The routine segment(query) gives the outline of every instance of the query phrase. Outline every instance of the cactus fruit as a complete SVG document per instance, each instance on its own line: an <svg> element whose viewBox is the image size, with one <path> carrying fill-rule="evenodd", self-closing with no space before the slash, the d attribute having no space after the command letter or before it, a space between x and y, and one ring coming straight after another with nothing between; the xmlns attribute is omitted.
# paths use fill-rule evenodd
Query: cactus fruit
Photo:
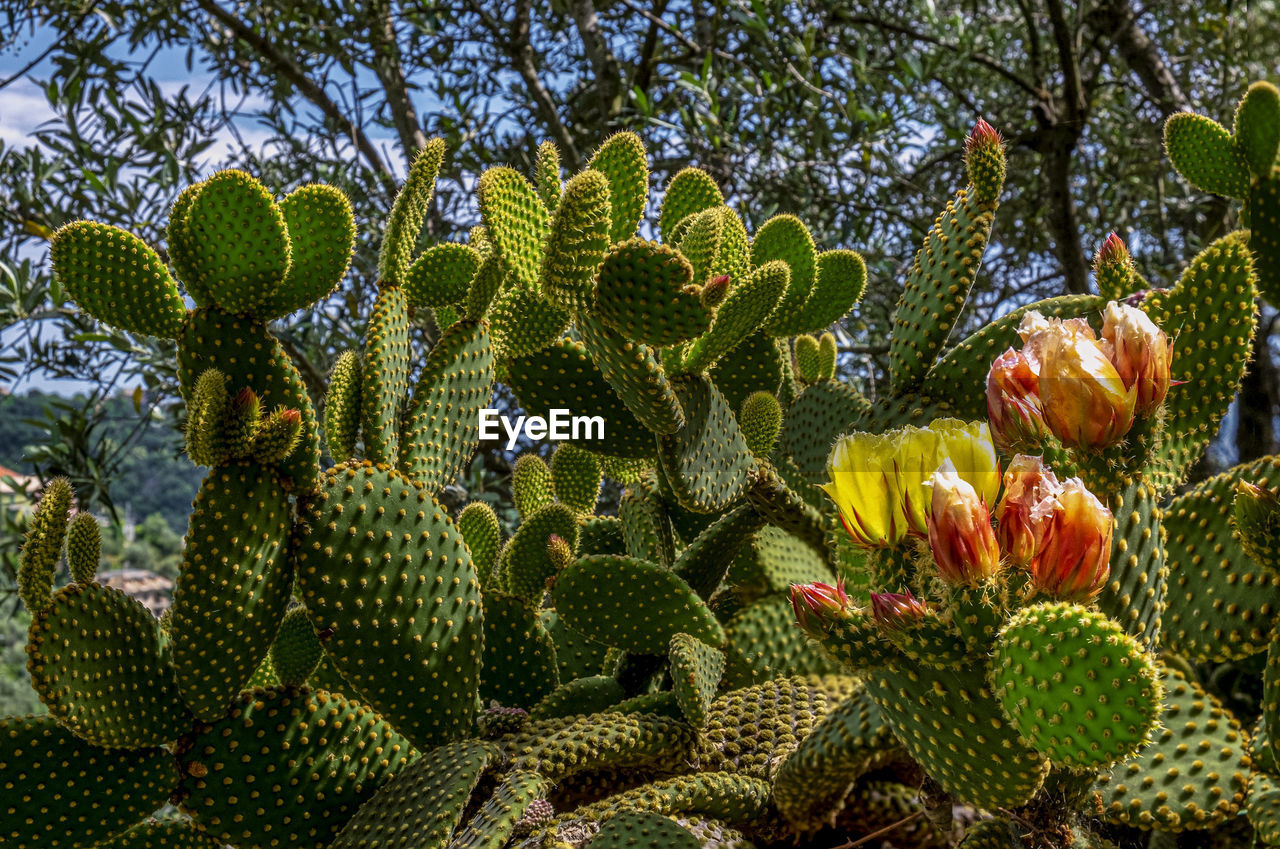
<svg viewBox="0 0 1280 849"><path fill-rule="evenodd" d="M52 481L31 522L17 577L31 616L30 676L51 717L0 719L0 843L22 846L360 846L505 847L822 845L833 825L861 843L889 824L909 846L956 845L955 817L980 808L997 817L969 827L963 846L1103 846L1097 822L1138 846L1133 829L1172 832L1246 819L1263 841L1280 835L1275 739L1280 739L1280 585L1272 516L1280 466L1267 457L1173 495L1216 431L1243 377L1258 320L1254 302L1280 267L1279 97L1258 85L1244 98L1231 133L1201 118L1170 120L1169 153L1196 183L1248 199L1252 230L1222 237L1197 255L1172 289L1152 288L1117 237L1104 240L1094 263L1100 293L1045 299L952 340L991 235L1008 166L999 134L980 121L965 144L966 185L939 216L906 275L889 340L889 384L866 396L840 374L840 323L866 289L867 265L853 250L822 250L799 218L779 214L752 232L707 172L684 168L665 187L655 227L642 226L650 180L643 143L625 131L606 140L581 172L564 177L554 145L539 147L532 181L512 168L490 168L477 180L481 220L466 243L417 247L445 150L435 139L417 157L389 215L362 346L337 356L324 405L324 440L333 465L323 469L315 410L298 369L267 323L328 296L346 272L355 235L348 202L333 188L306 185L279 201L248 175L227 171L181 193L168 224L168 260L124 231L81 222L58 231L53 270L87 313L126 330L175 338L190 458L209 469L192 513L172 610L165 622L95 580L97 524L72 510L71 484ZM489 493L453 513L441 493L467 471L498 381L531 417L566 409L589 425L549 453L535 445L512 473L516 526ZM1173 666L1229 661L1261 674L1261 716L1249 741L1228 707ZM440 336L424 353L409 328L433 316ZM147 821L169 797L188 818ZM72 583L55 591L64 542ZM602 514L619 487L617 516Z"/></svg>

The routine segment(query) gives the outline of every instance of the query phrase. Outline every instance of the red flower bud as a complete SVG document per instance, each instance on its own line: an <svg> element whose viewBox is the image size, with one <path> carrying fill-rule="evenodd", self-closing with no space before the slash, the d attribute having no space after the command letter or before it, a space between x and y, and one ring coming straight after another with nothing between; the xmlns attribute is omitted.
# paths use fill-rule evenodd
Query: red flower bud
<svg viewBox="0 0 1280 849"><path fill-rule="evenodd" d="M1038 394L1038 376L1030 361L1023 353L1010 348L993 362L988 374L986 395L988 412L993 440L1001 450L1007 452L1019 446L1038 444L1049 433Z"/></svg>
<svg viewBox="0 0 1280 849"><path fill-rule="evenodd" d="M834 586L819 581L809 584L795 584L791 586L790 598L797 623L808 634L819 637L827 632L830 623L846 617L852 606L852 602L844 590L843 580L839 579Z"/></svg>
<svg viewBox="0 0 1280 849"><path fill-rule="evenodd" d="M948 585L966 584L974 586L999 572L1000 552L990 520L988 508L972 485L961 479L949 458L930 480L932 488L931 510L928 519L928 536L931 550L940 575Z"/></svg>
<svg viewBox="0 0 1280 849"><path fill-rule="evenodd" d="M1043 507L1063 488L1054 474L1039 457L1016 455L1004 474L1004 494L995 512L998 523L998 539L1001 548L1016 565L1029 566L1037 551L1050 504Z"/></svg>
<svg viewBox="0 0 1280 849"><path fill-rule="evenodd" d="M873 615L879 625L891 630L904 629L928 614L928 608L910 593L871 593L871 602Z"/></svg>
<svg viewBox="0 0 1280 849"><path fill-rule="evenodd" d="M1057 599L1085 603L1095 598L1109 579L1112 538L1115 526L1114 516L1076 477L1065 481L1047 513L1038 548L1031 564L1032 585Z"/></svg>

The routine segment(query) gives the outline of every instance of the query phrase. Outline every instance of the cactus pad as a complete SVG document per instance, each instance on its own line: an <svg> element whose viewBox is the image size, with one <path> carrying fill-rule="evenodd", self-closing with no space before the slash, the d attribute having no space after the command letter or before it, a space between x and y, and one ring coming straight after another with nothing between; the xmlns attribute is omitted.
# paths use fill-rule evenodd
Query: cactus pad
<svg viewBox="0 0 1280 849"><path fill-rule="evenodd" d="M1253 563L1233 541L1230 520L1236 480L1245 480L1269 487L1280 485L1280 458L1266 457L1208 479L1173 500L1164 512L1170 578L1161 644L1194 660L1240 660L1266 650L1280 605L1280 578Z"/></svg>
<svg viewBox="0 0 1280 849"><path fill-rule="evenodd" d="M609 242L621 242L635 235L648 199L649 177L645 148L638 136L629 132L620 132L607 139L595 153L587 167L602 174L607 178L612 209ZM567 185L560 203L564 203L568 193Z"/></svg>
<svg viewBox="0 0 1280 849"><path fill-rule="evenodd" d="M867 274L865 262L860 254L850 250L834 250L818 253L816 260L816 274L813 291L794 322L798 333L819 333L844 317L861 298L866 286Z"/></svg>
<svg viewBox="0 0 1280 849"><path fill-rule="evenodd" d="M424 488L394 471L366 464L352 464L331 469L312 508L309 527L298 541L295 554L299 589L317 632L333 631L324 647L343 678L405 736L423 748L465 734L472 725L481 656L482 622L478 582L469 554L454 524Z"/></svg>
<svg viewBox="0 0 1280 849"><path fill-rule="evenodd" d="M392 285L379 292L368 321L362 369L361 420L366 457L371 461L393 465L397 464L399 455L399 435L401 405L408 392L410 364L408 303L404 291Z"/></svg>
<svg viewBox="0 0 1280 849"><path fill-rule="evenodd" d="M659 437L659 455L662 468L678 502L687 509L697 512L710 512L724 509L744 491L752 458L730 405L713 382L695 375L686 375L674 381L675 394L685 414L684 427L673 433Z"/></svg>
<svg viewBox="0 0 1280 849"><path fill-rule="evenodd" d="M1014 615L999 633L991 662L991 681L1006 716L1023 737L1054 764L1073 769L1105 768L1136 753L1145 743L1159 718L1161 693L1158 670L1152 657L1115 622L1102 614L1074 604L1049 602L1026 608Z"/></svg>
<svg viewBox="0 0 1280 849"><path fill-rule="evenodd" d="M482 217L491 241L522 287L534 289L537 283L545 245L550 229L548 212L534 188L522 175L507 166L487 169L479 180L479 201Z"/></svg>
<svg viewBox="0 0 1280 849"><path fill-rule="evenodd" d="M593 640L629 651L650 654L664 654L675 634L686 633L714 646L724 645L724 631L705 604L682 579L661 566L631 557L593 555L578 559L557 578L553 590L555 606L565 624ZM642 616L636 607L643 600Z"/></svg>
<svg viewBox="0 0 1280 849"><path fill-rule="evenodd" d="M214 722L249 679L266 654L289 601L292 584L292 566L287 557L291 512L286 494L271 473L252 463L219 466L208 473L196 497L185 544L182 568L175 588L170 629L174 670L184 698L197 717Z"/></svg>
<svg viewBox="0 0 1280 849"><path fill-rule="evenodd" d="M563 504L549 503L536 510L522 523L509 543L504 558L506 565L505 575L508 587L512 594L531 602L539 601L547 588L548 581L556 577L557 569L548 550L548 542L551 535L557 535L566 542L571 550L576 548L578 540L578 518L575 512Z"/></svg>
<svg viewBox="0 0 1280 849"><path fill-rule="evenodd" d="M0 717L0 788L5 789L0 801L0 844L9 849L91 849L139 822L163 805L179 780L171 755L162 748L104 750L86 743L48 716Z"/></svg>
<svg viewBox="0 0 1280 849"><path fill-rule="evenodd" d="M360 427L362 382L360 355L353 351L345 351L336 360L329 379L329 390L325 401L324 422L325 441L334 460L340 462L354 457Z"/></svg>
<svg viewBox="0 0 1280 849"><path fill-rule="evenodd" d="M454 830L460 823L473 791L485 771L496 759L499 751L492 744L473 741L443 745L425 754L407 766L377 792L350 820L330 846L334 849L423 849L445 846Z"/></svg>
<svg viewBox="0 0 1280 849"><path fill-rule="evenodd" d="M629 459L646 459L655 455L654 437L627 408L586 353L582 344L563 339L553 345L535 354L514 357L508 367L508 381L514 388L521 406L526 410L568 409L578 416L597 418L604 423L604 436L575 439L575 445L596 452Z"/></svg>
<svg viewBox="0 0 1280 849"><path fill-rule="evenodd" d="M669 650L670 668L674 691L682 713L692 726L699 727L705 723L710 704L714 700L725 665L725 653L684 632L672 637Z"/></svg>
<svg viewBox="0 0 1280 849"><path fill-rule="evenodd" d="M1182 176L1202 191L1235 198L1245 198L1249 188L1249 172L1248 161L1225 128L1212 119L1188 113L1178 113L1166 120L1164 131L1165 147L1174 166Z"/></svg>
<svg viewBox="0 0 1280 849"><path fill-rule="evenodd" d="M691 342L686 351L682 366L684 370L694 372L706 371L761 327L774 312L789 285L790 270L784 261L774 260L756 269L743 280L734 282L726 299L718 308L711 328L704 334Z"/></svg>
<svg viewBox="0 0 1280 849"><path fill-rule="evenodd" d="M595 277L610 244L611 211L608 179L598 171L588 170L570 180L566 186L552 221L550 235L541 271L542 295L559 307L573 312L591 307Z"/></svg>
<svg viewBox="0 0 1280 849"><path fill-rule="evenodd" d="M211 725L205 725L179 743L178 755L183 777L181 808L217 841L249 849L328 844L366 801L415 756L411 746L372 710L327 692L295 688L271 688L238 696L226 717Z"/></svg>
<svg viewBox="0 0 1280 849"><path fill-rule="evenodd" d="M493 700L505 707L530 708L559 685L555 644L539 618L537 610L520 598L499 593L486 593L484 597L484 658L479 695L486 702Z"/></svg>
<svg viewBox="0 0 1280 849"><path fill-rule="evenodd" d="M170 743L190 727L191 719L161 651L159 625L146 607L118 590L94 584L72 584L56 592L49 607L34 617L27 641L28 667L33 687L58 722L89 742L104 747L142 748Z"/></svg>
<svg viewBox="0 0 1280 849"><path fill-rule="evenodd" d="M724 201L723 194L710 175L698 168L685 168L678 172L667 185L659 216L659 229L662 239L669 244L677 241L676 232L677 226L689 216L706 209L722 205Z"/></svg>
<svg viewBox="0 0 1280 849"><path fill-rule="evenodd" d="M446 330L428 355L415 389L400 441L400 464L406 473L433 491L451 484L470 462L479 442L481 410L489 405L492 399L495 374L494 354L486 322L463 319Z"/></svg>
<svg viewBox="0 0 1280 849"><path fill-rule="evenodd" d="M289 686L305 684L318 667L323 657L323 650L319 640L313 629L304 606L296 606L285 614L269 652L270 665L279 683Z"/></svg>
<svg viewBox="0 0 1280 849"><path fill-rule="evenodd" d="M81 221L66 226L55 232L49 255L57 278L80 307L101 321L129 332L166 338L176 338L185 318L186 308L176 284L156 252L138 237L121 229L103 224Z"/></svg>
<svg viewBox="0 0 1280 849"><path fill-rule="evenodd" d="M261 320L267 321L282 317L327 297L337 288L348 270L353 253L356 229L350 202L342 192L334 187L314 184L301 187L285 197L279 204L291 244L291 264L283 279L256 311Z"/></svg>
<svg viewBox="0 0 1280 849"><path fill-rule="evenodd" d="M187 270L191 277L183 277L189 292L201 307L215 305L232 314L255 311L272 297L289 270L291 263L291 246L284 215L267 190L255 179L242 171L226 170L216 174L196 187L178 222L182 235L181 241L169 245L176 267Z"/></svg>
<svg viewBox="0 0 1280 849"><path fill-rule="evenodd" d="M570 443L561 443L553 453L550 467L553 487L556 499L579 514L588 515L594 511L602 482L602 474L599 461L594 455Z"/></svg>
<svg viewBox="0 0 1280 849"><path fill-rule="evenodd" d="M466 298L472 281L481 265L481 255L473 247L459 244L446 243L436 245L426 250L410 267L401 286L410 306L431 308L446 307L459 303Z"/></svg>
<svg viewBox="0 0 1280 849"><path fill-rule="evenodd" d="M1235 814L1243 801L1248 783L1249 759L1246 750L1245 737L1235 719L1215 699L1176 670L1166 669L1164 676L1165 708L1161 728L1155 733L1153 742L1134 759L1117 765L1095 787L1101 795L1100 814L1111 822L1149 830L1178 831L1209 828Z"/></svg>
<svg viewBox="0 0 1280 849"><path fill-rule="evenodd" d="M712 314L702 304L697 287L692 286L693 268L680 252L659 244L639 239L632 239L613 246L600 267L596 283L594 316L630 340L659 347L665 347L705 333L711 325Z"/></svg>
<svg viewBox="0 0 1280 849"><path fill-rule="evenodd" d="M633 343L613 329L590 318L582 318L578 324L579 333L588 351L604 376L627 407L648 429L658 434L672 434L686 423L681 405L656 356L656 351L646 345Z"/></svg>

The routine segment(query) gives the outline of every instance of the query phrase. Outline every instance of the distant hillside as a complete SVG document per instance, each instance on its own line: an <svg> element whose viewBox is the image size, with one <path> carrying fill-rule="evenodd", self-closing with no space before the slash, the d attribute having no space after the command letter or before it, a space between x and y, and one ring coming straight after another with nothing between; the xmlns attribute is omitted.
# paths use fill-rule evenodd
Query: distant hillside
<svg viewBox="0 0 1280 849"><path fill-rule="evenodd" d="M190 462L182 452L182 436L165 424L157 423L145 428L125 456L119 473L110 485L110 493L118 509L125 510L138 522L155 513L159 513L176 533L185 535L188 515L202 476L201 470ZM50 433L45 412L54 396L32 391L28 394L0 396L0 464L27 475L36 471L28 456L29 449L57 436ZM101 436L122 442L128 438L141 419L129 399L119 395L106 402L105 419L100 431Z"/></svg>

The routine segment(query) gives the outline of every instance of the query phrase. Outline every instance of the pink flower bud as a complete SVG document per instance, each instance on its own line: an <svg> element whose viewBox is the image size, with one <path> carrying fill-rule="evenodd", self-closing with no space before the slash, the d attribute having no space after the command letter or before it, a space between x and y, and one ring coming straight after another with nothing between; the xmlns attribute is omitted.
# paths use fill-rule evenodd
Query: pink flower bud
<svg viewBox="0 0 1280 849"><path fill-rule="evenodd" d="M928 608L910 593L871 593L871 603L873 615L879 625L891 630L905 629L928 614Z"/></svg>
<svg viewBox="0 0 1280 849"><path fill-rule="evenodd" d="M806 633L818 637L826 633L830 624L847 616L852 604L844 589L842 578L834 586L821 582L791 585L790 598L797 623Z"/></svg>
<svg viewBox="0 0 1280 849"><path fill-rule="evenodd" d="M1023 353L1010 348L993 362L988 374L986 395L988 412L993 440L1001 450L1007 452L1019 446L1038 444L1049 433L1038 394L1038 376Z"/></svg>
<svg viewBox="0 0 1280 849"><path fill-rule="evenodd" d="M1045 465L1040 457L1016 455L1004 474L1004 494L995 512L998 523L998 537L1000 548L1015 564L1025 567L1030 565L1038 548L1048 508L1040 506L1051 500L1063 488L1050 468Z"/></svg>

